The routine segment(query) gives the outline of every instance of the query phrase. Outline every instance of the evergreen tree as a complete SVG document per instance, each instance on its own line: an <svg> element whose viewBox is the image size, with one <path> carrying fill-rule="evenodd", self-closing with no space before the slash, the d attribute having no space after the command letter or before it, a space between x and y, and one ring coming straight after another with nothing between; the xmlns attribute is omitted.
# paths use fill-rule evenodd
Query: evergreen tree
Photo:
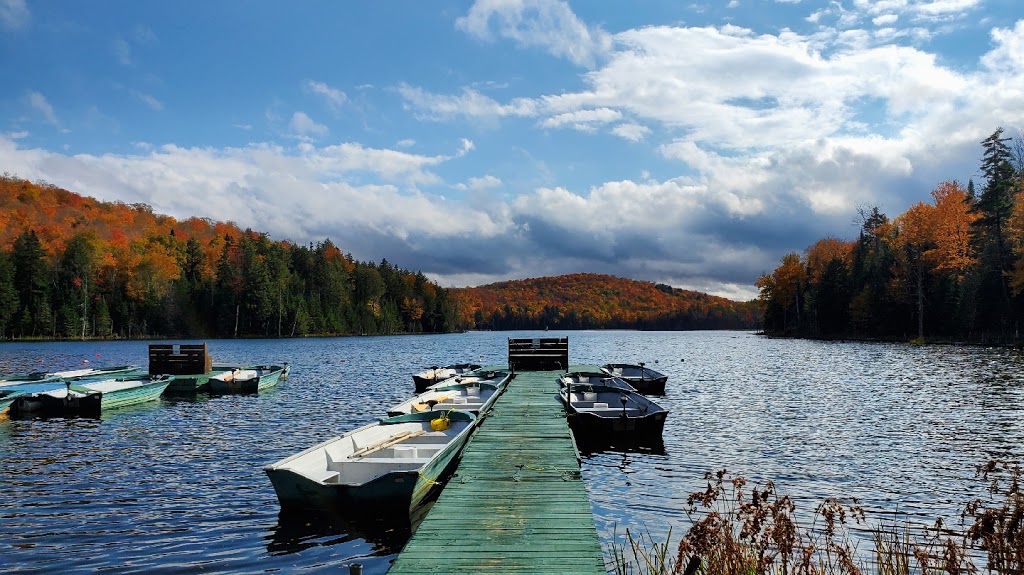
<svg viewBox="0 0 1024 575"><path fill-rule="evenodd" d="M8 330L11 326L14 320L18 307L18 293L15 288L14 279L14 269L10 258L5 252L0 252L0 339L6 338L8 334Z"/></svg>
<svg viewBox="0 0 1024 575"><path fill-rule="evenodd" d="M1012 163L1012 153L1007 143L1010 139L1001 137L1003 130L999 128L981 143L984 149L981 167L985 180L981 193L974 205L981 217L975 223L975 239L984 272L981 279L979 312L982 316L982 322L1004 333L1010 310L1010 293L1007 279L1013 267L1013 259L1008 239L1008 224L1013 210L1016 176Z"/></svg>
<svg viewBox="0 0 1024 575"><path fill-rule="evenodd" d="M14 270L14 286L18 295L19 303L17 318L21 334L30 336L49 335L52 315L47 297L48 276L49 270L45 260L45 253L35 232L31 230L21 234L14 242L12 253L12 259Z"/></svg>

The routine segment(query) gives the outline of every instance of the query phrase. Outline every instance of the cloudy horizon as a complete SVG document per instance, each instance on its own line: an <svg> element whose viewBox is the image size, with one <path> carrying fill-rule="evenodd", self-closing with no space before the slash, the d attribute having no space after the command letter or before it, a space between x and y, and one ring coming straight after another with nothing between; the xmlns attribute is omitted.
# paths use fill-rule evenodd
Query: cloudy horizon
<svg viewBox="0 0 1024 575"><path fill-rule="evenodd" d="M874 205L894 217L945 181L978 179L982 140L1000 127L1016 138L1024 124L1024 24L1014 0L735 0L718 3L651 2L640 5L531 0L490 0L364 5L313 2L295 6L259 4L163 5L113 2L98 6L22 0L0 0L0 52L9 85L0 99L0 171L107 201L142 202L176 218L207 217L266 232L274 239L305 243L329 239L359 260L382 260L420 271L447 288L577 272L605 273L743 300L756 296L755 279L775 268L781 257L826 236L855 238L857 209Z"/></svg>

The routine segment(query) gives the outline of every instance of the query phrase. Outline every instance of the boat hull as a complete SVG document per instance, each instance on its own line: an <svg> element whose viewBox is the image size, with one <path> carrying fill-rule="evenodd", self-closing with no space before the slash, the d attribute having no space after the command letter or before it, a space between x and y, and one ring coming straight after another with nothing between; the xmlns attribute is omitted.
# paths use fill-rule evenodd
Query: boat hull
<svg viewBox="0 0 1024 575"><path fill-rule="evenodd" d="M412 514L434 499L443 484L455 470L458 459L476 424L476 419L468 414L459 414L459 418L471 418L457 434L424 463L411 458L403 468L396 468L361 483L342 483L341 474L331 471L331 465L324 463L313 473L308 467L301 470L288 464L293 461L325 450L332 444L346 441L349 436L366 430L379 424L370 424L339 438L334 438L284 460L263 467L274 487L283 511L308 510L347 512L355 509L403 511ZM437 417L436 413L402 415L400 418L416 418L429 422L429 417Z"/></svg>
<svg viewBox="0 0 1024 575"><path fill-rule="evenodd" d="M172 381L171 377L161 377L126 380L108 380L80 381L69 386L61 386L49 390L24 393L16 398L11 406L11 414L23 417L55 417L74 416L99 417L100 412L157 400Z"/></svg>
<svg viewBox="0 0 1024 575"><path fill-rule="evenodd" d="M256 393L275 386L285 375L285 368L278 366L245 368L241 371L256 371L252 377L232 377L228 378L218 377L211 377L209 380L210 392L219 394L242 393Z"/></svg>
<svg viewBox="0 0 1024 575"><path fill-rule="evenodd" d="M107 410L119 408L157 400L166 390L173 381L173 376L164 379L152 380L137 387L121 390L101 393L101 410Z"/></svg>
<svg viewBox="0 0 1024 575"><path fill-rule="evenodd" d="M416 393L423 393L431 386L455 376L468 374L483 367L477 364L468 363L466 364L456 364L438 368L434 368L427 371L416 374L412 376Z"/></svg>
<svg viewBox="0 0 1024 575"><path fill-rule="evenodd" d="M432 386L426 391L411 399L391 407L387 411L388 417L423 411L433 411L442 412L450 409L475 413L482 413L487 411L500 394L511 378L511 374L504 372L490 372L479 377L469 377L462 381L450 384Z"/></svg>
<svg viewBox="0 0 1024 575"><path fill-rule="evenodd" d="M636 441L661 440L665 421L669 412L639 393L608 387L585 385L571 388L565 387L559 391L569 424L577 440L586 443L612 442L619 440L632 440Z"/></svg>
<svg viewBox="0 0 1024 575"><path fill-rule="evenodd" d="M668 376L644 366L628 364L607 364L601 367L602 371L609 374L622 379L631 385L639 392L646 395L664 395Z"/></svg>
<svg viewBox="0 0 1024 575"><path fill-rule="evenodd" d="M96 417L100 415L102 406L101 393L97 392L82 394L70 394L59 397L43 393L39 394L26 394L16 398L10 408L11 414L20 417L60 417L73 416Z"/></svg>
<svg viewBox="0 0 1024 575"><path fill-rule="evenodd" d="M608 441L617 439L650 440L661 440L665 421L668 417L666 412L656 413L641 417L603 417L579 412L567 414L569 424L576 436L591 442Z"/></svg>

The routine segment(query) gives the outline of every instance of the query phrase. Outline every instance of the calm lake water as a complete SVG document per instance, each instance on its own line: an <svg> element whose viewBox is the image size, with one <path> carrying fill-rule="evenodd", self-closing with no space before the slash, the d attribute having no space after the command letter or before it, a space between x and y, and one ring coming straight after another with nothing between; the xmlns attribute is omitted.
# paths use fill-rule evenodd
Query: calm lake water
<svg viewBox="0 0 1024 575"><path fill-rule="evenodd" d="M704 487L703 473L723 468L754 481L774 480L780 493L794 497L805 518L825 496L858 497L871 517L882 518L898 511L923 526L941 515L954 524L964 504L979 492L974 466L994 457L1021 460L1024 453L1024 355L1014 350L959 347L773 340L742 332L484 332L431 336L207 342L217 363L292 363L291 379L260 395L167 397L148 405L111 412L100 419L0 420L0 565L5 573L75 573L105 571L121 573L344 573L352 562L363 563L365 573L384 573L408 536L404 528L358 520L281 517L275 493L261 466L380 417L386 407L413 395L412 373L430 365L469 361L504 364L508 337L569 336L571 363L646 362L670 376L666 396L655 400L671 410L664 433L664 453L606 452L584 454L583 472L601 539L606 547L628 528L647 530L657 538L686 531L686 495ZM147 342L0 343L0 373L77 368L87 359L92 365L147 364Z"/></svg>

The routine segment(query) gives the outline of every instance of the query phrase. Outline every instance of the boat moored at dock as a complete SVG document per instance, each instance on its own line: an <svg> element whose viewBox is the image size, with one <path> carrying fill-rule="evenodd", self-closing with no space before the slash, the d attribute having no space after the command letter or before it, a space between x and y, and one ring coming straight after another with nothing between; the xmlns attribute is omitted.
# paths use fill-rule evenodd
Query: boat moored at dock
<svg viewBox="0 0 1024 575"><path fill-rule="evenodd" d="M71 415L98 416L103 411L151 401L158 399L172 380L174 376L139 374L124 377L89 380L46 381L35 384L27 384L18 388L23 392L15 398L10 408L12 415L34 417L67 416Z"/></svg>
<svg viewBox="0 0 1024 575"><path fill-rule="evenodd" d="M506 371L493 371L465 377L457 376L431 386L427 391L388 409L387 414L391 416L428 411L444 411L448 410L467 411L475 413L485 412L494 402L501 391L511 378L511 374Z"/></svg>
<svg viewBox="0 0 1024 575"><path fill-rule="evenodd" d="M637 392L614 387L588 384L562 385L560 394L570 426L580 442L591 443L620 439L651 440L660 440L668 411Z"/></svg>
<svg viewBox="0 0 1024 575"><path fill-rule="evenodd" d="M482 368L480 364L466 363L454 364L443 367L433 367L412 376L415 386L415 390L418 394L424 391L430 386L450 378L461 375L465 375Z"/></svg>
<svg viewBox="0 0 1024 575"><path fill-rule="evenodd" d="M239 393L255 393L267 389L276 385L280 379L286 379L289 368L287 363L282 366L274 365L244 367L220 373L209 378L210 391L216 394Z"/></svg>
<svg viewBox="0 0 1024 575"><path fill-rule="evenodd" d="M353 507L375 509L400 509L412 512L421 506L450 474L477 420L473 413L453 411L423 412L385 418L319 444L306 450L264 467L277 493L282 509L348 509Z"/></svg>
<svg viewBox="0 0 1024 575"><path fill-rule="evenodd" d="M652 369L641 362L637 364L611 363L601 366L602 371L612 376L620 378L626 381L642 394L659 395L664 395L668 376Z"/></svg>

